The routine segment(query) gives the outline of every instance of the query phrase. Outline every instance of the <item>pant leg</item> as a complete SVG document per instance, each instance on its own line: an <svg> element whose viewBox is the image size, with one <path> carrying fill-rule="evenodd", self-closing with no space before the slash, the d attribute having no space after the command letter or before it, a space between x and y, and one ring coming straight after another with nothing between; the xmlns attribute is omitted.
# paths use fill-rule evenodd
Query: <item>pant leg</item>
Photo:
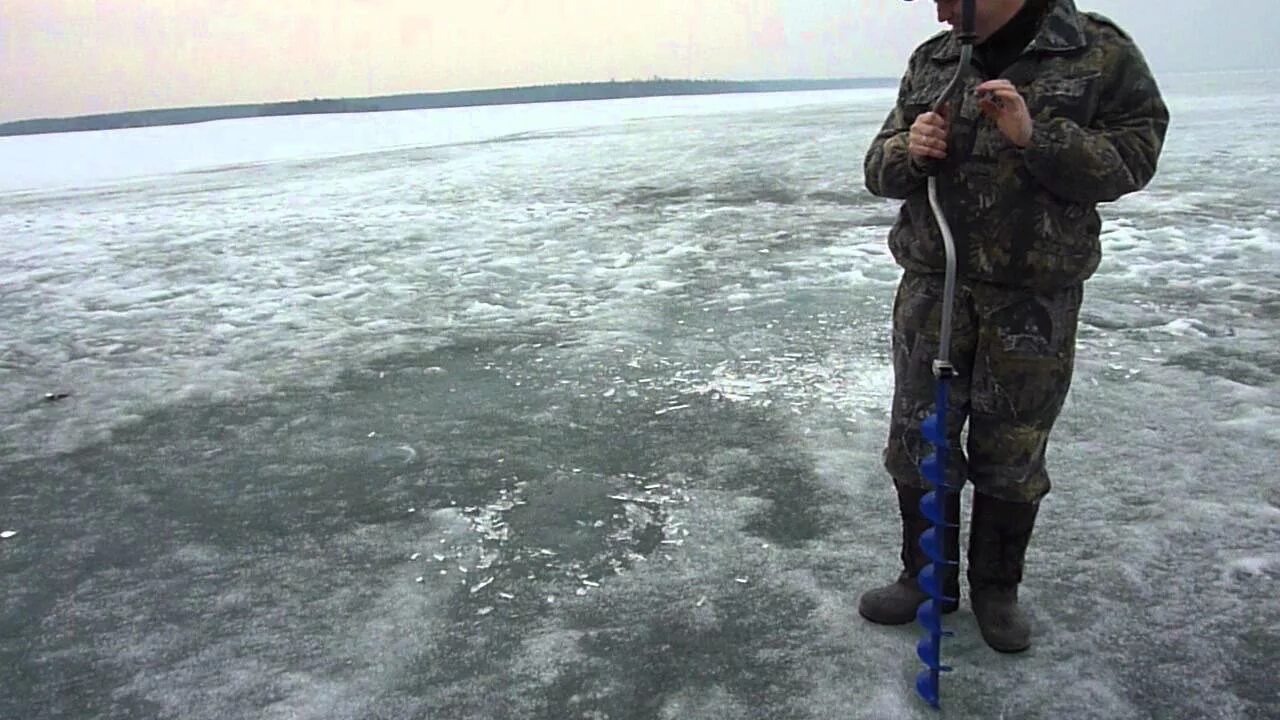
<svg viewBox="0 0 1280 720"><path fill-rule="evenodd" d="M1076 336L1083 291L1081 284L1050 293L980 285L973 287L978 322L977 343L970 392L970 430L968 439L969 477L978 491L1009 502L1036 502L1049 493L1051 484L1045 461L1048 439L1066 398L1073 374Z"/></svg>
<svg viewBox="0 0 1280 720"><path fill-rule="evenodd" d="M919 472L919 463L934 450L920 431L922 421L934 412L936 381L931 368L940 351L940 329L944 282L942 275L927 275L905 272L899 284L894 301L892 345L895 384L888 440L882 456L886 470L901 483L917 487L928 487ZM950 358L957 375L952 379L947 425L950 449L947 468L948 483L961 488L967 475L966 460L960 438L969 407L969 382L977 330L972 299L967 288L958 283L955 300Z"/></svg>

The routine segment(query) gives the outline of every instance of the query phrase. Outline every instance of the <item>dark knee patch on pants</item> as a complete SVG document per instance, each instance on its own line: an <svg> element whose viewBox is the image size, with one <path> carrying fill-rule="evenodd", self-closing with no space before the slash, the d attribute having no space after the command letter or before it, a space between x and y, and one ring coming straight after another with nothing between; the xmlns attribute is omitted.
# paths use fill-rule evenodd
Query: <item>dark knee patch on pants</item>
<svg viewBox="0 0 1280 720"><path fill-rule="evenodd" d="M993 418L976 412L970 419L971 429L968 437L969 477L977 490L1002 499L1017 502L1033 502L1049 492L1050 481L1045 464L1045 452L1049 435L1049 429L1011 423L1000 418Z"/></svg>

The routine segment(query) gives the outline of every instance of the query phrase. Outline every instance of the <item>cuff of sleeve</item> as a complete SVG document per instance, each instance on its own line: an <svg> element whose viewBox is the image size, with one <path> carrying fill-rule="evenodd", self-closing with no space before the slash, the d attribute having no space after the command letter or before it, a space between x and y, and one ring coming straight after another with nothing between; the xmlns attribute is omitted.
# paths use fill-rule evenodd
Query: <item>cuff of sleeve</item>
<svg viewBox="0 0 1280 720"><path fill-rule="evenodd" d="M1061 145L1060 133L1056 132L1053 123L1038 122L1033 125L1030 141L1026 147L1021 149L1025 163L1030 167L1042 167L1051 162L1056 153L1055 148Z"/></svg>
<svg viewBox="0 0 1280 720"><path fill-rule="evenodd" d="M895 141L898 146L895 150L902 152L906 159L906 166L910 174L917 179L921 179L926 178L929 174L930 167L928 163L910 154L908 143L908 135L904 133L896 137Z"/></svg>

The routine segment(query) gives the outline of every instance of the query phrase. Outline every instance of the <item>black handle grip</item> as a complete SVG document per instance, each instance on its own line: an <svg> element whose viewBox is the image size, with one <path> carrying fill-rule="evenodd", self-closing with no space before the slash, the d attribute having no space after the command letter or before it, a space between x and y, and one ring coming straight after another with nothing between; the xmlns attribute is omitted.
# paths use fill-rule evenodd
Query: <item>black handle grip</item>
<svg viewBox="0 0 1280 720"><path fill-rule="evenodd" d="M976 41L976 0L963 0L962 5L962 11L961 28L958 39L960 42L972 44Z"/></svg>

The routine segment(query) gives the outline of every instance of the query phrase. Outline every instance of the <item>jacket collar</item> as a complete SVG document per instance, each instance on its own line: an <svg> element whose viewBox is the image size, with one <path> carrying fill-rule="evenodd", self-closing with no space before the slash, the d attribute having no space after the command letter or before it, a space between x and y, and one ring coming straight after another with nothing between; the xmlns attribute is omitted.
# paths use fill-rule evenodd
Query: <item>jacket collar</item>
<svg viewBox="0 0 1280 720"><path fill-rule="evenodd" d="M1052 5L1033 41L1028 48L1028 52L1047 52L1051 53L1075 51L1086 47L1087 41L1080 12L1076 8L1074 0L1051 0ZM948 32L932 58L936 62L944 63L958 61L960 53L960 47L953 33Z"/></svg>

